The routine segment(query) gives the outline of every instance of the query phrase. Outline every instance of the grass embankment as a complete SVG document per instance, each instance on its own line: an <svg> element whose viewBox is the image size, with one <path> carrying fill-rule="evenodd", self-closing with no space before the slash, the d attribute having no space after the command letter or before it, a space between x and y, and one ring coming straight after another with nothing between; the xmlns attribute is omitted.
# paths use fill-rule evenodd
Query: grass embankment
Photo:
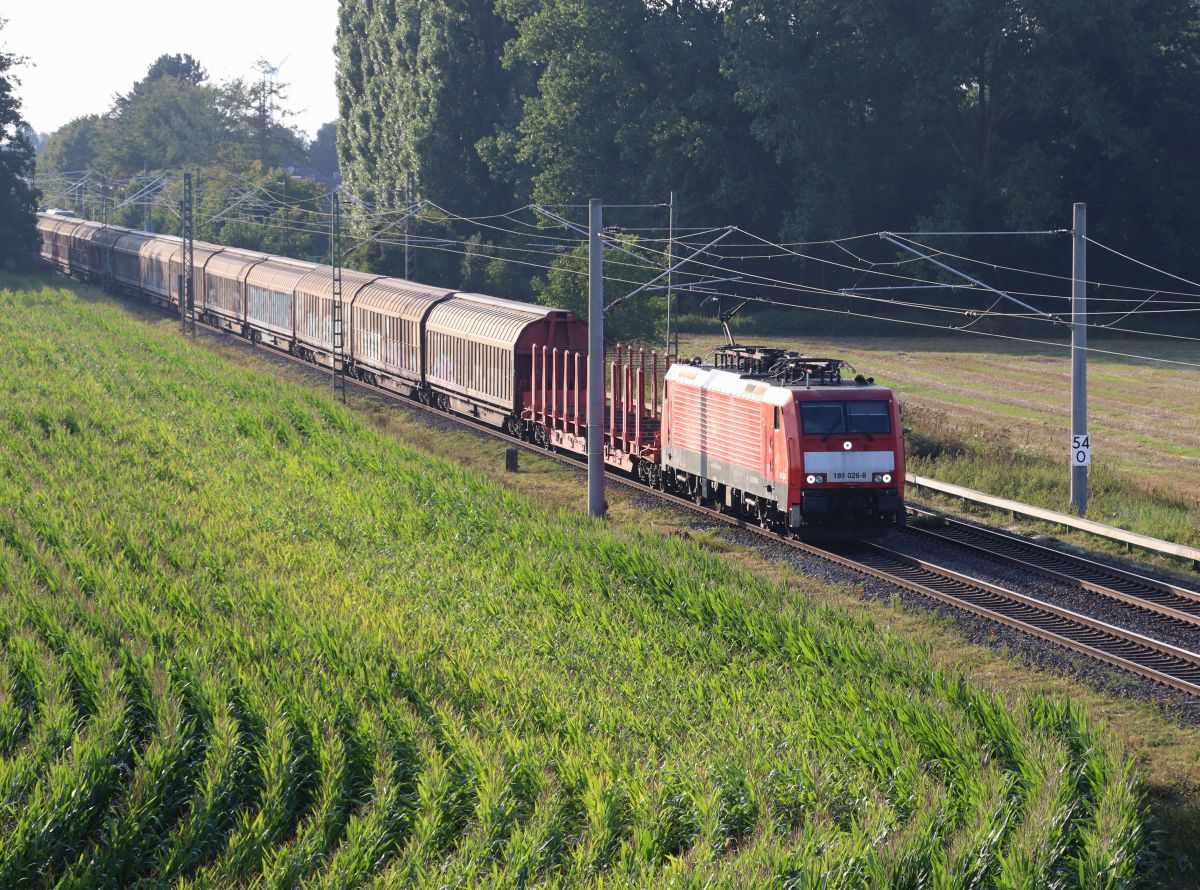
<svg viewBox="0 0 1200 890"><path fill-rule="evenodd" d="M903 404L910 472L1050 509L1069 512L1070 357L1066 350L981 340L879 337L828 339L772 337L753 340L840 356L899 393ZM1103 340L1089 359L1089 429L1093 442L1093 463L1089 475L1089 518L1177 543L1200 545L1200 369L1138 361L1110 353L1142 354L1200 364L1200 346L1146 340L1130 342ZM721 341L714 335L684 341L683 354L704 354Z"/></svg>
<svg viewBox="0 0 1200 890"><path fill-rule="evenodd" d="M0 886L270 886L608 884L915 886L930 878L943 885L1122 887L1144 866L1148 847L1139 782L1128 756L1074 704L1042 695L1003 699L936 665L929 649L726 564L687 541L594 524L570 512L548 514L525 498L381 433L323 394L235 364L119 310L108 300L12 284L0 294L0 394Z"/></svg>

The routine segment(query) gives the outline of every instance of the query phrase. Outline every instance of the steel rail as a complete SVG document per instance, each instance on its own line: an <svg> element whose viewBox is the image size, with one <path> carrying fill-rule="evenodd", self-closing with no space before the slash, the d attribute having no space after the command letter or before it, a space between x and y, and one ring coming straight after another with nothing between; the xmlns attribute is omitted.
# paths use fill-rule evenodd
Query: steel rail
<svg viewBox="0 0 1200 890"><path fill-rule="evenodd" d="M1193 628L1200 628L1200 591L1161 581L1037 543L997 530L985 528L947 517L910 504L909 513L919 516L939 517L943 524L935 527L909 526L909 531L920 536L936 538L987 557L1167 618Z"/></svg>

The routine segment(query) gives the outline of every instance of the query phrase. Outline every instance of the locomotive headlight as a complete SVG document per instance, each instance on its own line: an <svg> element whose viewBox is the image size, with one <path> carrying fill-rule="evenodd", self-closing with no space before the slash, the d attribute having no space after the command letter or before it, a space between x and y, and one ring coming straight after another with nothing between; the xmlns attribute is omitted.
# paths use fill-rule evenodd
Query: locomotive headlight
<svg viewBox="0 0 1200 890"><path fill-rule="evenodd" d="M889 473L874 473L871 480L876 483L890 483L892 480L892 475Z"/></svg>
<svg viewBox="0 0 1200 890"><path fill-rule="evenodd" d="M807 484L816 484L817 478L814 474L809 474L806 478Z"/></svg>
<svg viewBox="0 0 1200 890"><path fill-rule="evenodd" d="M882 482L886 484L892 482L892 475L889 473L884 473L882 476Z"/></svg>

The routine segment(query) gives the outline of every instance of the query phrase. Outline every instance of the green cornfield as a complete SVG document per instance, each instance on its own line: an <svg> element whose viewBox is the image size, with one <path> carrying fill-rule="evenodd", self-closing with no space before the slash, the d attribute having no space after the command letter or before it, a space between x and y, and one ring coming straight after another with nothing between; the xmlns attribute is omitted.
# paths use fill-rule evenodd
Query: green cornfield
<svg viewBox="0 0 1200 890"><path fill-rule="evenodd" d="M932 664L927 649L732 567L686 540L612 528L573 514L554 514L444 459L404 447L321 391L247 369L87 288L8 278L0 301L0 887L915 887L1129 887L1149 865L1143 787L1128 755L1079 707L1043 696L1006 700Z"/></svg>

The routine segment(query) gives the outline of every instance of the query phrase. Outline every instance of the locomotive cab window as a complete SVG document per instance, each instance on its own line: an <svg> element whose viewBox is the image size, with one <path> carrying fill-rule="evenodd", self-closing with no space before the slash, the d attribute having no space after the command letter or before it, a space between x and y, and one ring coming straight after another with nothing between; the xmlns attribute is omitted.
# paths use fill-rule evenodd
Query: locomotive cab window
<svg viewBox="0 0 1200 890"><path fill-rule="evenodd" d="M825 401L821 402L802 403L801 408L801 415L803 432L808 435L818 435L845 432L845 424L843 403L839 402Z"/></svg>
<svg viewBox="0 0 1200 890"><path fill-rule="evenodd" d="M887 401L846 401L846 431L850 433L887 434L891 432L890 419Z"/></svg>
<svg viewBox="0 0 1200 890"><path fill-rule="evenodd" d="M807 435L852 434L889 434L891 430L889 403L885 400L855 400L851 401L825 401L801 403L801 417L803 432Z"/></svg>

